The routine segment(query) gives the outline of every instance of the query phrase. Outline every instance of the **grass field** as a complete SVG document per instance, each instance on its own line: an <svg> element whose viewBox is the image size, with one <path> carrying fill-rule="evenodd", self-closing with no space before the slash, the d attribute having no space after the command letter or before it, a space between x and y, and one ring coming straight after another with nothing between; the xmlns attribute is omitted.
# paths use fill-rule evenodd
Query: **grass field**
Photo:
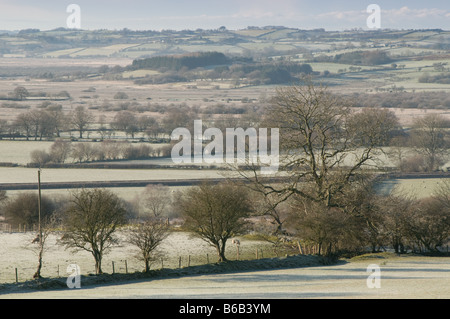
<svg viewBox="0 0 450 319"><path fill-rule="evenodd" d="M19 276L19 281L31 280L36 268L37 257L31 241L35 238L35 232L21 233L0 233L0 245L2 249L2 257L0 261L0 283L15 282L15 268L18 268ZM188 266L190 256L190 266L206 264L209 257L209 262L214 263L217 259L215 250L204 241L185 232L175 231L160 246L160 258L152 264L152 269L167 268L178 268L180 256L182 268ZM95 274L94 259L90 253L83 251L74 253L58 244L59 234L55 233L49 236L47 249L43 257L44 263L42 274L45 277L58 277L58 269L61 277L67 276L66 269L71 264L77 264L81 269L81 274ZM105 273L112 273L112 262L115 262L115 273L125 273L125 259L127 263L127 268L130 273L143 270L143 264L136 257L138 250L127 243L125 231L119 231L118 236L121 244L112 248L110 253L104 256L103 269ZM256 259L256 249L264 250L259 252L259 257L271 257L275 256L270 243L239 238L241 242L240 253L240 259ZM230 241L227 246L226 255L231 261L237 258L236 249Z"/></svg>

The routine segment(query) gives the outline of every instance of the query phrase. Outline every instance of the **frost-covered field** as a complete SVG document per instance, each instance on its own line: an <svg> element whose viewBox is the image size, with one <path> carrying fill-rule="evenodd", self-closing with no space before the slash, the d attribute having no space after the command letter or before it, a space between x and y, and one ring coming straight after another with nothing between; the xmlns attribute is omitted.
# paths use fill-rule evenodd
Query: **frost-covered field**
<svg viewBox="0 0 450 319"><path fill-rule="evenodd" d="M19 281L31 280L37 266L36 244L31 243L35 236L34 232L27 233L0 233L0 283L8 283L15 282L15 268L17 268ZM153 264L152 269L167 268L178 268L181 256L181 267L188 266L190 256L190 265L206 264L208 260L212 263L217 260L215 250L204 241L184 232L173 232L163 243L160 248L162 260L160 259ZM78 264L83 275L95 274L94 259L90 253L82 251L75 253L58 244L59 235L51 234L47 240L45 255L44 253L42 277L67 277L67 267L71 264ZM125 262L129 273L143 270L143 264L136 257L137 250L126 242L126 236L119 232L120 244L112 248L109 254L104 257L102 265L104 273L112 273L112 262L114 262L114 272L126 273ZM256 248L265 250L267 255L271 253L267 243L241 240L240 256L252 258L256 253ZM236 259L236 249L229 240L227 250L227 255L230 260Z"/></svg>
<svg viewBox="0 0 450 319"><path fill-rule="evenodd" d="M373 258L329 266L319 266L285 269L240 272L211 275L200 275L177 278L144 280L122 284L111 284L84 289L81 282L81 289L66 289L50 291L42 291L2 294L0 298L39 298L43 299L62 298L72 299L81 298L125 298L204 299L218 299L222 298L233 299L274 299L278 298L289 299L297 298L306 299L444 299L450 298L450 258L436 257L405 256L405 257ZM367 271L369 265L379 265L379 289L367 283L368 279L373 273ZM373 282L370 278L369 283Z"/></svg>
<svg viewBox="0 0 450 319"><path fill-rule="evenodd" d="M47 168L41 170L41 183L54 182L81 182L104 181L121 181L134 180L138 181L147 180L175 180L207 178L220 178L224 177L224 172L219 170L160 169L73 169L61 168L59 169ZM12 168L4 167L0 167L0 183L37 183L37 169L20 167Z"/></svg>

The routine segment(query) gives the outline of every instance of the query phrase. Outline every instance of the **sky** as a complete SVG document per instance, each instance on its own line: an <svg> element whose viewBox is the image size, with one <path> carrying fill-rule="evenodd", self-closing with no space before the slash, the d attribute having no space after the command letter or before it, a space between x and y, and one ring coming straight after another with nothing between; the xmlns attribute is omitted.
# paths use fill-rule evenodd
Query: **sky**
<svg viewBox="0 0 450 319"><path fill-rule="evenodd" d="M133 30L153 30L216 29L224 25L229 30L243 29L249 26L262 26L274 25L305 29L323 28L327 30L368 29L367 20L371 13L366 12L369 4L377 4L380 8L380 28L401 29L420 29L439 28L450 31L450 0L410 0L406 1L384 0L349 0L345 1L319 0L194 0L187 1L173 0L158 1L152 0L51 0L0 0L0 30L18 30L30 28L45 30L68 26L66 21L73 12L67 12L67 7L71 4L77 4L80 9L80 28L88 30L102 29L119 30L126 28Z"/></svg>

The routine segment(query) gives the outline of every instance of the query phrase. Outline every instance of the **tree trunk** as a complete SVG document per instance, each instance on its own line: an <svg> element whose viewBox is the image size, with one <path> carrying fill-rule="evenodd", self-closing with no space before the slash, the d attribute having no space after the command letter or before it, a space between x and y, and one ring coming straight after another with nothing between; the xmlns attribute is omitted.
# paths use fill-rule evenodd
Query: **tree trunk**
<svg viewBox="0 0 450 319"><path fill-rule="evenodd" d="M40 244L40 248L38 258L38 266L36 272L33 276L34 279L38 279L41 278L42 260L43 250L43 246L44 245Z"/></svg>
<svg viewBox="0 0 450 319"><path fill-rule="evenodd" d="M103 274L102 268L101 267L102 257L100 252L96 251L93 252L93 253L95 261L95 270L97 275Z"/></svg>
<svg viewBox="0 0 450 319"><path fill-rule="evenodd" d="M220 243L217 243L216 248L218 255L218 262L223 262L227 261L226 257L225 256L225 244L224 242L221 246Z"/></svg>

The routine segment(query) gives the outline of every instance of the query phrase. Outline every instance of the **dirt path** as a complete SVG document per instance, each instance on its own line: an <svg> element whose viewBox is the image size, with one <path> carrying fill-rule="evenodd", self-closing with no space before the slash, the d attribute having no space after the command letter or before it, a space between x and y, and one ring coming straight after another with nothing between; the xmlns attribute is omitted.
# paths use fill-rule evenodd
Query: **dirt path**
<svg viewBox="0 0 450 319"><path fill-rule="evenodd" d="M349 262L339 265L291 269L197 276L169 279L165 279L125 284L57 291L50 291L27 293L19 293L0 295L0 298L73 298L162 298L167 299L176 298L180 299L187 298L195 299L206 298L229 298L234 299L238 298L255 299L259 298L278 299L304 298L387 299L398 298L445 299L450 298L450 258L410 257L370 259ZM367 272L367 267L374 264L380 266L380 288L368 288L367 281L372 272Z"/></svg>

